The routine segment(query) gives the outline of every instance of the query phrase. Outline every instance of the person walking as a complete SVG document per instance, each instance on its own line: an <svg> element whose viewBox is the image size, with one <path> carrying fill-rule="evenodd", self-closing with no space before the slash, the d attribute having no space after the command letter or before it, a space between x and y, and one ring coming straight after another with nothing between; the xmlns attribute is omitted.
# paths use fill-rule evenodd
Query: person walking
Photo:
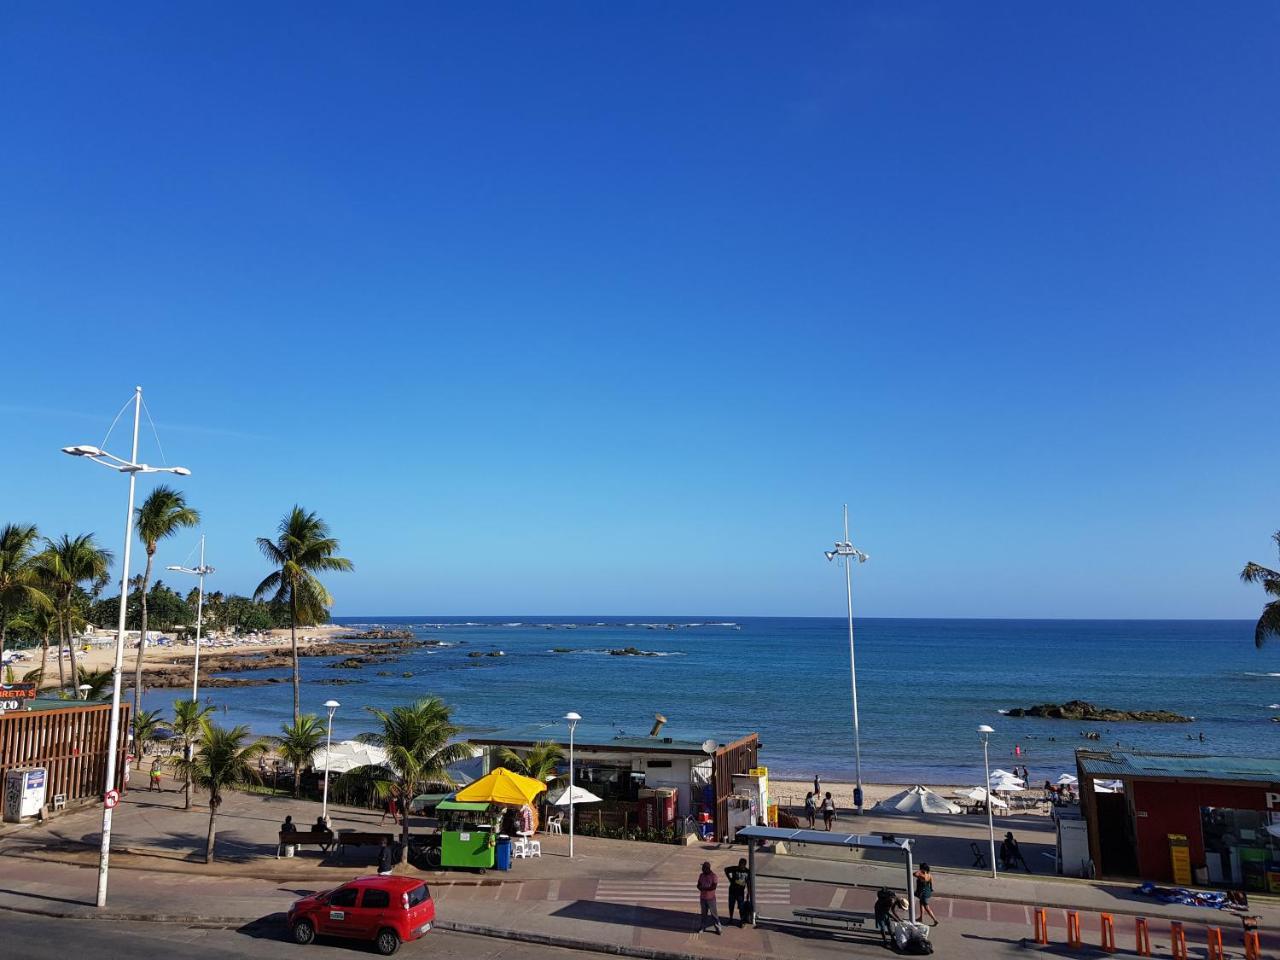
<svg viewBox="0 0 1280 960"><path fill-rule="evenodd" d="M389 798L384 806L384 811L380 821L380 825L385 822L387 815L391 817L394 825L399 823L399 808L397 799L394 796Z"/></svg>
<svg viewBox="0 0 1280 960"><path fill-rule="evenodd" d="M821 810L823 817L826 831L832 831L836 808L830 792L826 792L821 803Z"/></svg>
<svg viewBox="0 0 1280 960"><path fill-rule="evenodd" d="M716 892L718 885L718 880L709 862L704 862L696 885L699 892L700 918L698 933L705 932L707 917L711 918L716 933L721 934L722 930L717 911Z"/></svg>
<svg viewBox="0 0 1280 960"><path fill-rule="evenodd" d="M149 783L149 791L155 791L162 792L161 783L161 771L160 769L161 761L158 756L154 759L150 770Z"/></svg>
<svg viewBox="0 0 1280 960"><path fill-rule="evenodd" d="M822 793L819 775L815 773L813 783L813 792L816 797L820 797Z"/></svg>
<svg viewBox="0 0 1280 960"><path fill-rule="evenodd" d="M733 921L735 904L739 907L739 927L743 927L748 919L747 895L750 873L746 858L741 858L736 866L727 867L725 872L729 881L728 894L728 920Z"/></svg>
<svg viewBox="0 0 1280 960"><path fill-rule="evenodd" d="M934 890L933 878L928 863L921 863L920 868L913 874L915 881L915 895L920 903L922 912L930 918L933 926L938 926L938 920L930 905Z"/></svg>
<svg viewBox="0 0 1280 960"><path fill-rule="evenodd" d="M808 792L805 797L804 808L809 828L813 830L816 826L817 808L817 796L812 792Z"/></svg>

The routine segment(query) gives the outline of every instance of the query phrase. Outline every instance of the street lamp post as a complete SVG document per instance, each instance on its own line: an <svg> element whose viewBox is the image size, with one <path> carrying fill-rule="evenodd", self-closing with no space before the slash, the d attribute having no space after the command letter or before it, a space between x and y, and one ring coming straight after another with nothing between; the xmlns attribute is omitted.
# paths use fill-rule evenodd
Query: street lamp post
<svg viewBox="0 0 1280 960"><path fill-rule="evenodd" d="M198 576L198 596L197 625L192 683L192 702L198 701L198 678L202 624L204 581L205 575L214 573L215 569L205 564L205 537L202 533L200 540L200 558L199 565L194 568L176 565L167 566L168 570Z"/></svg>
<svg viewBox="0 0 1280 960"><path fill-rule="evenodd" d="M858 814L863 813L863 789L860 759L860 734L857 690L853 616L852 611L851 564L855 560L860 563L866 563L868 555L854 548L849 539L847 503L844 507L844 541L835 541L834 550L824 552L827 559L832 561L838 558L842 560L845 568L846 580L851 681L852 713L855 747L855 782L854 803Z"/></svg>
<svg viewBox="0 0 1280 960"><path fill-rule="evenodd" d="M113 666L111 712L109 721L99 867L96 902L98 908L106 905L109 870L111 826L114 802L108 802L108 797L115 788L120 727L119 720L124 639L126 624L128 582L133 528L136 478L139 473L167 472L182 476L189 476L191 471L181 467L153 467L137 461L142 389L139 385L135 388L132 448L130 460L125 460L95 446L81 445L62 448L65 454L86 458L128 476L128 497L121 574L118 626Z"/></svg>
<svg viewBox="0 0 1280 960"><path fill-rule="evenodd" d="M323 703L328 712L328 727L326 741L325 771L323 788L322 817L327 823L327 802L329 782L329 773L333 717L336 711L341 705L338 701L331 699Z"/></svg>
<svg viewBox="0 0 1280 960"><path fill-rule="evenodd" d="M989 839L991 863L991 874L993 878L997 877L995 850L991 787L989 767L989 735L995 732L991 726L983 724L977 728L983 742L986 801L989 831Z"/></svg>
<svg viewBox="0 0 1280 960"><path fill-rule="evenodd" d="M569 809L569 841L570 845L569 854L570 858L574 858L574 824L575 820L574 787L574 736L576 725L582 718L577 712L569 712L563 718L569 722L570 744L570 764L568 789Z"/></svg>

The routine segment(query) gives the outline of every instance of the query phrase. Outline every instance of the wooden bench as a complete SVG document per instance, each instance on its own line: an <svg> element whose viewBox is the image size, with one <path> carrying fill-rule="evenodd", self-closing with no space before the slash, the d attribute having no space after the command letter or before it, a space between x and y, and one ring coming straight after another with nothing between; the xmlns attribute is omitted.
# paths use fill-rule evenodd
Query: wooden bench
<svg viewBox="0 0 1280 960"><path fill-rule="evenodd" d="M865 929L873 917L868 914L850 911L810 908L793 910L794 916L804 922L813 925L818 921L842 925L845 930L860 929Z"/></svg>
<svg viewBox="0 0 1280 960"><path fill-rule="evenodd" d="M340 831L337 836L337 847L336 852L339 856L343 855L345 846L380 846L384 839L394 847L397 838L392 833L352 831Z"/></svg>
<svg viewBox="0 0 1280 960"><path fill-rule="evenodd" d="M322 851L327 853L335 838L331 831L295 831L291 832L281 830L279 836L276 857L279 858L285 846L299 846L309 844L318 845Z"/></svg>

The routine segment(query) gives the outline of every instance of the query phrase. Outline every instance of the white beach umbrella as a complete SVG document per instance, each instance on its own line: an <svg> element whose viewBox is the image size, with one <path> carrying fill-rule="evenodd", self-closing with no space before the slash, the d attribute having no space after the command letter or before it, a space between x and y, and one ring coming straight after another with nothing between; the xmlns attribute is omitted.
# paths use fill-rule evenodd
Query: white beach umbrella
<svg viewBox="0 0 1280 960"><path fill-rule="evenodd" d="M987 790L980 787L975 787L958 795L960 797L982 803L986 803L989 795ZM993 807L999 809L1008 807L1008 803L997 796L990 795L990 801Z"/></svg>
<svg viewBox="0 0 1280 960"><path fill-rule="evenodd" d="M1105 780L1096 780L1094 783L1094 790L1098 793L1112 793L1123 792L1123 781L1116 779L1107 779Z"/></svg>
<svg viewBox="0 0 1280 960"><path fill-rule="evenodd" d="M990 785L990 789L994 792L1002 793L1025 792L1025 788L1020 781L1009 779L1004 779L997 781L993 781Z"/></svg>
<svg viewBox="0 0 1280 960"><path fill-rule="evenodd" d="M332 745L332 750L320 749L314 756L312 763L313 769L320 773L326 770L331 774L347 773L362 766L375 766L385 764L387 759L386 751L378 747L353 741L344 741Z"/></svg>
<svg viewBox="0 0 1280 960"><path fill-rule="evenodd" d="M1078 784L1078 778L1074 775L1067 773L1062 773L1056 781L1057 786L1073 786Z"/></svg>
<svg viewBox="0 0 1280 960"><path fill-rule="evenodd" d="M907 814L959 814L961 809L938 794L920 785L915 785L909 789L898 793L877 803L874 808L877 812Z"/></svg>
<svg viewBox="0 0 1280 960"><path fill-rule="evenodd" d="M600 798L582 787L575 785L571 789L567 787L561 790L559 794L550 800L552 805L558 806L579 805L577 804L602 802Z"/></svg>
<svg viewBox="0 0 1280 960"><path fill-rule="evenodd" d="M1016 775L1010 771L998 768L990 772L990 779L1005 778L1016 778Z"/></svg>

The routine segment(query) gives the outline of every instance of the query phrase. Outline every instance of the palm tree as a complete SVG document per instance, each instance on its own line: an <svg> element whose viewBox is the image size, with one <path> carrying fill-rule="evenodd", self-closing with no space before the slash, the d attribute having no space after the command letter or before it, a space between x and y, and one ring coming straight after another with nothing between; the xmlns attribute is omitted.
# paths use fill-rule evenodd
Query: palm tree
<svg viewBox="0 0 1280 960"><path fill-rule="evenodd" d="M379 747L387 753L387 761L382 765L361 767L351 771L351 778L368 784L379 797L396 797L403 815L401 861L407 863L409 832L408 810L413 797L433 786L453 786L454 782L448 771L449 765L470 758L472 749L468 743L457 739L463 731L451 720L451 709L440 698L428 696L408 705L397 706L388 711L366 706L383 727L380 732L360 734L357 738L360 742Z"/></svg>
<svg viewBox="0 0 1280 960"><path fill-rule="evenodd" d="M268 750L268 744L261 739L246 743L250 735L248 726L242 725L227 729L206 720L203 725L199 746L191 758L176 757L170 762L184 779L209 793L210 815L205 854L205 863L213 863L216 837L216 817L223 800L223 791L245 786L258 781L258 776L255 761Z"/></svg>
<svg viewBox="0 0 1280 960"><path fill-rule="evenodd" d="M148 496L142 505L136 509L136 523L138 536L146 551L146 563L139 590L141 602L141 630L135 665L133 705L134 714L139 715L141 697L143 661L147 638L148 616L147 592L158 542L175 534L181 529L198 526L200 519L199 512L188 506L182 493L166 485L158 485Z"/></svg>
<svg viewBox="0 0 1280 960"><path fill-rule="evenodd" d="M311 766L314 757L325 740L325 727L314 714L305 714L295 723L282 725L282 735L279 739L277 751L280 755L292 765L294 772L294 798L300 797L301 776L304 768Z"/></svg>
<svg viewBox="0 0 1280 960"><path fill-rule="evenodd" d="M42 654L40 667L29 674L39 674L41 684L47 670L47 658L49 650L49 636L57 626L60 618L50 602L49 607L36 607L28 609L10 621L10 625L40 638ZM62 660L59 656L60 679L59 687L65 686L62 671ZM32 682L25 678L23 682Z"/></svg>
<svg viewBox="0 0 1280 960"><path fill-rule="evenodd" d="M1241 579L1248 583L1260 583L1268 596L1280 598L1280 576L1279 572L1249 561L1241 572ZM1261 648L1269 635L1280 637L1280 599L1276 599L1265 604L1255 629L1255 646ZM1271 537L1280 550L1280 530Z"/></svg>
<svg viewBox="0 0 1280 960"><path fill-rule="evenodd" d="M107 688L112 683L113 673L109 668L95 671L88 671L81 667L77 669L76 679L77 695L79 686L85 686L89 688L84 695L84 700L94 700L101 699Z"/></svg>
<svg viewBox="0 0 1280 960"><path fill-rule="evenodd" d="M174 701L174 719L169 725L174 734L182 740L182 757L189 758L192 754L192 747L201 737L206 724L214 709L212 705L201 705L199 701L182 699ZM188 770L185 774L184 789L184 809L191 809L191 783Z"/></svg>
<svg viewBox="0 0 1280 960"><path fill-rule="evenodd" d="M77 675L76 653L71 639L76 589L85 584L93 586L106 580L113 554L97 544L92 534L84 534L74 537L65 534L57 540L44 538L45 548L34 560L37 576L53 592L59 616L59 661L63 644L69 645L72 677Z"/></svg>
<svg viewBox="0 0 1280 960"><path fill-rule="evenodd" d="M35 525L10 523L0 529L0 660L2 662L10 619L17 610L25 606L35 609L52 609L52 603L39 587L37 569L34 563L34 547L38 539L38 532Z"/></svg>
<svg viewBox="0 0 1280 960"><path fill-rule="evenodd" d="M557 766L562 762L565 755L563 748L557 743L550 741L539 741L522 754L505 747L498 751L499 766L544 783L555 775Z"/></svg>
<svg viewBox="0 0 1280 960"><path fill-rule="evenodd" d="M145 756L148 747L154 744L158 732L168 727L161 717L161 711L157 709L150 711L141 711L133 716L132 723L134 742L139 762Z"/></svg>
<svg viewBox="0 0 1280 960"><path fill-rule="evenodd" d="M340 548L339 542L330 536L327 523L315 514L295 505L292 510L279 524L276 539L258 538L257 543L264 556L277 568L260 583L254 592L254 600L272 594L273 602L287 602L290 614L294 725L300 723L300 682L297 634L297 626L315 623L324 617L334 600L315 574L322 572L339 572L353 569L352 561L335 555Z"/></svg>

